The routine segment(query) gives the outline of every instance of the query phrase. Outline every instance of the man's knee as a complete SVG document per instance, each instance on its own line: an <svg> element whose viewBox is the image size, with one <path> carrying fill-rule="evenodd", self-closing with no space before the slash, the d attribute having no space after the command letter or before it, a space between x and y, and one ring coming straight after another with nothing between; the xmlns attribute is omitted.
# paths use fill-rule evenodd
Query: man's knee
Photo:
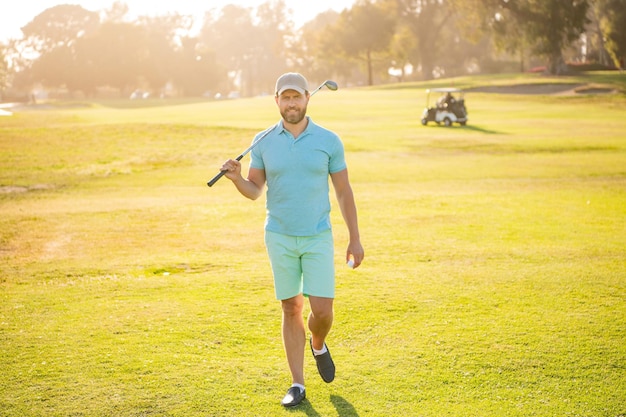
<svg viewBox="0 0 626 417"><path fill-rule="evenodd" d="M284 315L302 315L304 306L303 296L297 296L292 298L284 300L281 300L281 304Z"/></svg>
<svg viewBox="0 0 626 417"><path fill-rule="evenodd" d="M311 297L311 312L317 320L327 321L332 320L333 316L333 299L325 298L315 298Z"/></svg>

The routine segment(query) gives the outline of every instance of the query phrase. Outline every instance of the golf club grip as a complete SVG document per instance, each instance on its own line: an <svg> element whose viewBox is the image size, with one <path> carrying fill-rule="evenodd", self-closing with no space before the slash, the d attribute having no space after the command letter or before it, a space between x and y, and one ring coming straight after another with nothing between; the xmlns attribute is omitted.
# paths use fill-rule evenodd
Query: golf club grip
<svg viewBox="0 0 626 417"><path fill-rule="evenodd" d="M227 172L225 171L221 171L211 179L207 184L210 188L211 187Z"/></svg>
<svg viewBox="0 0 626 417"><path fill-rule="evenodd" d="M210 188L211 187L228 171L221 171L211 179L207 184ZM240 161L243 157L245 155L241 154L235 159L238 161Z"/></svg>

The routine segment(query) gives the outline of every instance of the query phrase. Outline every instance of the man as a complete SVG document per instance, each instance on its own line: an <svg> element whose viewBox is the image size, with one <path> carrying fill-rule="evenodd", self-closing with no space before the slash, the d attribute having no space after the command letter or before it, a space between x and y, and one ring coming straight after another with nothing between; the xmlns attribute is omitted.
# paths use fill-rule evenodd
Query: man
<svg viewBox="0 0 626 417"><path fill-rule="evenodd" d="M240 162L232 159L225 162L221 168L243 196L255 200L261 195L267 182L265 241L274 278L275 292L282 305L282 334L284 347L292 377L292 384L281 403L286 407L296 406L305 398L304 373L304 353L306 342L305 324L303 319L304 301L307 296L311 310L307 322L311 335L309 342L319 372L324 382L331 383L335 376L335 366L325 341L333 323L334 277L334 247L330 221L329 180L330 176L342 215L349 231L349 241L346 253L346 261L354 262L354 269L360 265L364 257L364 251L360 241L356 207L345 161L343 144L336 134L314 123L306 114L310 95L306 79L298 73L287 73L278 78L275 91L275 100L282 118L252 151L248 177L243 179Z"/></svg>
<svg viewBox="0 0 626 417"><path fill-rule="evenodd" d="M455 101L455 99L451 93L447 91L447 93L439 98L437 105L441 108L447 108L451 106Z"/></svg>

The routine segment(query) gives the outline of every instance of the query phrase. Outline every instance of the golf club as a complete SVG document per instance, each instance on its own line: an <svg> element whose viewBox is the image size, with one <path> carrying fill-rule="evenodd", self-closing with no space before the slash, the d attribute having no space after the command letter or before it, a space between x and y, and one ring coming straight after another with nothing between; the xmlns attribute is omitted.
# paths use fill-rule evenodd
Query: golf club
<svg viewBox="0 0 626 417"><path fill-rule="evenodd" d="M252 143L252 145L239 155L235 160L239 161L253 149L257 145L275 129L275 125L264 132L257 140ZM310 96L312 96L321 89L326 86L330 91L335 91L339 88L336 82L329 80L327 80L310 93ZM207 184L210 188L228 171L221 171L211 179Z"/></svg>
<svg viewBox="0 0 626 417"><path fill-rule="evenodd" d="M311 96L318 92L321 88L326 87L330 90L335 92L338 88L338 86L336 82L329 80L327 80L310 93Z"/></svg>

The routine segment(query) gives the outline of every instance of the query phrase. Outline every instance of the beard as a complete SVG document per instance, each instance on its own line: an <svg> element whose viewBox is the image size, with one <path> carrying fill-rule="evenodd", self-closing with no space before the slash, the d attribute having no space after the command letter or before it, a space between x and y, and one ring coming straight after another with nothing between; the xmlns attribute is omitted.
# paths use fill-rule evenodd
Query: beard
<svg viewBox="0 0 626 417"><path fill-rule="evenodd" d="M302 109L296 108L289 108L283 111L281 111L281 115L285 122L292 124L297 124L305 118L306 114L306 107Z"/></svg>

